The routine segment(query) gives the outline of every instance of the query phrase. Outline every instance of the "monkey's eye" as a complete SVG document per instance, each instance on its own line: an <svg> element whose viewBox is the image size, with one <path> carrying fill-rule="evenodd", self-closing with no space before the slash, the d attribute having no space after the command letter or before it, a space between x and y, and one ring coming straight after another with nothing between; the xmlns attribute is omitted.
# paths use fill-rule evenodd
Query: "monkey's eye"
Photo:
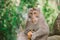
<svg viewBox="0 0 60 40"><path fill-rule="evenodd" d="M36 14L36 13L37 12L33 13Z"/></svg>
<svg viewBox="0 0 60 40"><path fill-rule="evenodd" d="M30 14L32 14L31 12Z"/></svg>
<svg viewBox="0 0 60 40"><path fill-rule="evenodd" d="M31 18L31 16L27 16L30 18Z"/></svg>

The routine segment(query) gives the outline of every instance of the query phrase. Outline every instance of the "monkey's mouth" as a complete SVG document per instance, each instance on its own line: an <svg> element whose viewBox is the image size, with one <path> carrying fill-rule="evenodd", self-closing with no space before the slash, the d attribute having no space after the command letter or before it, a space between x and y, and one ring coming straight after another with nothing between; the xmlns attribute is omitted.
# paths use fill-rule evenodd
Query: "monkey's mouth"
<svg viewBox="0 0 60 40"><path fill-rule="evenodd" d="M37 24L37 21L32 21L33 24Z"/></svg>

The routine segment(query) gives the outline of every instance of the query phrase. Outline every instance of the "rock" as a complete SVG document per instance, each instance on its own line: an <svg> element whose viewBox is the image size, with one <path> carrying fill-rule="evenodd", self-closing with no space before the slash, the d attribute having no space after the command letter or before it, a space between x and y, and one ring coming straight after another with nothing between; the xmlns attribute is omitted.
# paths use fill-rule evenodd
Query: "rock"
<svg viewBox="0 0 60 40"><path fill-rule="evenodd" d="M56 35L48 37L48 40L60 40L60 36Z"/></svg>
<svg viewBox="0 0 60 40"><path fill-rule="evenodd" d="M54 32L54 34L59 35L60 35L60 12L56 20L53 28Z"/></svg>

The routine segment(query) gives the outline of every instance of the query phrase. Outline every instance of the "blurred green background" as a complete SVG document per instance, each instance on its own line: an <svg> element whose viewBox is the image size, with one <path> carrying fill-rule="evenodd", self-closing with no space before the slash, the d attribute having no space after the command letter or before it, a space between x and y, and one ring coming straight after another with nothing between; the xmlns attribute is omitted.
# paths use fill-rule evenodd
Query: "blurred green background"
<svg viewBox="0 0 60 40"><path fill-rule="evenodd" d="M22 30L20 29L24 30L26 22L26 18L27 14L29 8L34 7L39 7L44 15L45 19L47 22L49 26L50 30L50 32L52 32L54 23L59 13L60 8L59 4L60 6L60 4L59 0L0 0L0 40L16 40L17 36L17 33L21 31ZM22 27L23 28L21 28L21 27Z"/></svg>

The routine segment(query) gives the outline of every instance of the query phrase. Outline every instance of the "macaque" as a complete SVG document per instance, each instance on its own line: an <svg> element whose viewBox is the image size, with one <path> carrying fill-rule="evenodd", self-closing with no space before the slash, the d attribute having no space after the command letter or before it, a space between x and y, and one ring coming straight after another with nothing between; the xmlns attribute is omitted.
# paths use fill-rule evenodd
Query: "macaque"
<svg viewBox="0 0 60 40"><path fill-rule="evenodd" d="M42 13L41 12L38 8L30 8L28 12L28 17L25 30L24 33L26 36L27 34L28 40L47 40L49 33L49 28Z"/></svg>

